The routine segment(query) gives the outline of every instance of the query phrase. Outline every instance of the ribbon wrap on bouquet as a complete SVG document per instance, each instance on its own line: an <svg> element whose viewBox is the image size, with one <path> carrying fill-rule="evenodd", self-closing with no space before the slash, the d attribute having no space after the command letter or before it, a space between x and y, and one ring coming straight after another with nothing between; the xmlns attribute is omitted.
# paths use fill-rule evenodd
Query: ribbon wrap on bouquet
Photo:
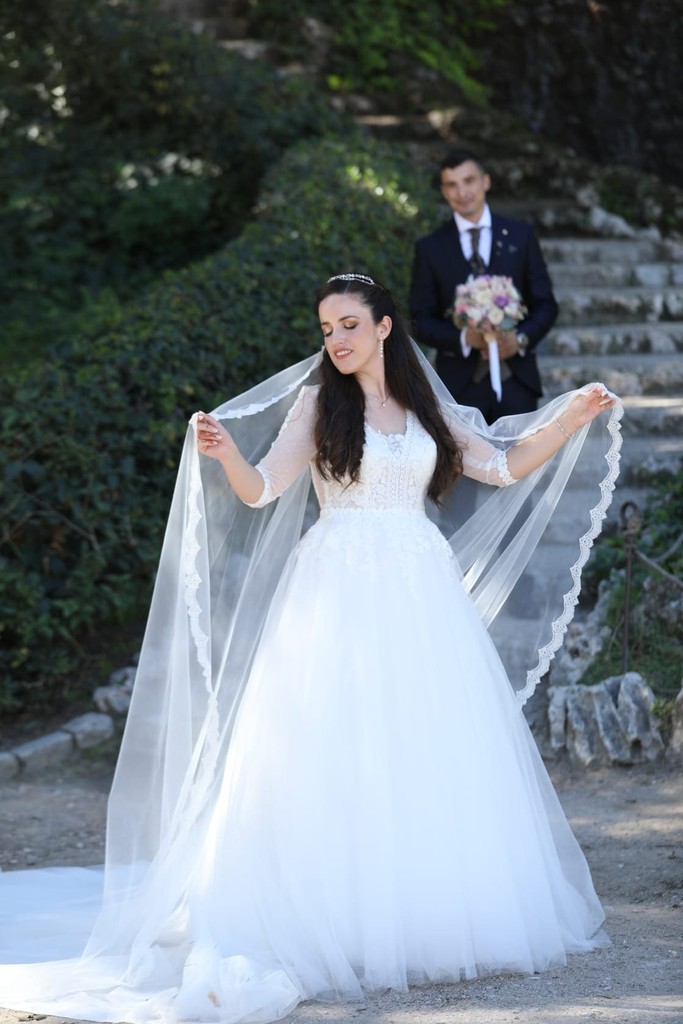
<svg viewBox="0 0 683 1024"><path fill-rule="evenodd" d="M499 403L502 399L502 386L500 360L498 344L495 336L485 332L484 337L488 347L489 372L492 388Z"/></svg>
<svg viewBox="0 0 683 1024"><path fill-rule="evenodd" d="M498 401L502 401L502 386L499 347L496 334L496 330L509 330L515 328L525 316L527 311L520 295L511 278L502 276L481 275L470 277L465 283L457 286L452 316L454 324L461 328L472 328L483 333L488 349L489 372L492 388Z"/></svg>

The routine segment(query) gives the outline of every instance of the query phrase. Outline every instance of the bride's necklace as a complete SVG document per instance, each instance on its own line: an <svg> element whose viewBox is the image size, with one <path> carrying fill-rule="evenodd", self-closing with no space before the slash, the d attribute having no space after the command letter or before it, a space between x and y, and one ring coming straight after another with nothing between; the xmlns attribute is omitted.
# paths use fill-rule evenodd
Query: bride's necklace
<svg viewBox="0 0 683 1024"><path fill-rule="evenodd" d="M391 395L387 395L385 399L382 400L380 396L370 393L365 392L366 396L375 399L383 409L391 399Z"/></svg>

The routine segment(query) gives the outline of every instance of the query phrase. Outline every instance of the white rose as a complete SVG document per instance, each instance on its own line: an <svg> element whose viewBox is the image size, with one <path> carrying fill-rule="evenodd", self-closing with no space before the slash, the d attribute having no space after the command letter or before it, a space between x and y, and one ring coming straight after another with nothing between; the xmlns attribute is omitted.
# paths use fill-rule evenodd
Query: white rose
<svg viewBox="0 0 683 1024"><path fill-rule="evenodd" d="M492 325L497 326L501 324L504 318L504 314L503 310L499 307L494 307L489 311L488 318Z"/></svg>

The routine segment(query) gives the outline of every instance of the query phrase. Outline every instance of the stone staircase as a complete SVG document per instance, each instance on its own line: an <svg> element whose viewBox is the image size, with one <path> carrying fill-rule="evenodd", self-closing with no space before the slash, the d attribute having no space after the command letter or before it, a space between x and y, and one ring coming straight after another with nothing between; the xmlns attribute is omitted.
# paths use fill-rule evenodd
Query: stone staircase
<svg viewBox="0 0 683 1024"><path fill-rule="evenodd" d="M611 515L627 497L643 502L647 475L654 470L673 470L683 457L683 247L679 243L649 238L618 239L570 238L542 238L542 244L560 306L558 322L539 350L539 362L548 398L591 380L601 380L624 401L622 469Z"/></svg>
<svg viewBox="0 0 683 1024"><path fill-rule="evenodd" d="M526 219L535 221L560 307L558 322L537 351L546 400L591 381L600 380L623 399L621 472L607 518L607 527L616 525L623 501L634 500L643 509L652 472L674 472L683 461L683 244L651 237L619 239L572 234L565 237L544 235L542 223L543 201L530 205ZM595 490L576 491L575 506L556 513L549 527L546 572L552 574L555 554L559 560L568 537L576 537L576 522L594 502ZM508 667L521 677L525 665L516 635L515 620L510 619L497 638L506 646ZM545 728L545 697L542 688L525 710L532 729Z"/></svg>

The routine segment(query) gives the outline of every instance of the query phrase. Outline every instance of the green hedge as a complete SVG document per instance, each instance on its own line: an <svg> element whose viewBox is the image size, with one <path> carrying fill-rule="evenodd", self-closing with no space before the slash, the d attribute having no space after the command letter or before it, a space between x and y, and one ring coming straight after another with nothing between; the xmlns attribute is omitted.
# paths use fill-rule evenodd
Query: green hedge
<svg viewBox="0 0 683 1024"><path fill-rule="evenodd" d="M64 312L83 308L104 287L125 298L141 292L163 269L184 265L214 250L239 233L249 215L264 171L293 141L329 132L340 120L311 87L231 54L207 38L190 35L148 0L52 0L48 5L6 0L0 6L0 89L3 99L3 122L0 137L0 298L3 308L3 354L20 351L78 323Z"/></svg>
<svg viewBox="0 0 683 1024"><path fill-rule="evenodd" d="M250 31L305 59L317 51L328 86L335 91L359 90L374 95L381 93L418 99L436 89L442 92L444 84L456 87L460 95L477 102L485 98L486 90L476 78L480 63L478 49L491 31L496 11L507 4L507 0L353 0L292 0L285 6L278 0L251 0L249 7Z"/></svg>
<svg viewBox="0 0 683 1024"><path fill-rule="evenodd" d="M351 269L370 271L406 298L413 240L431 225L436 201L427 183L392 152L366 140L299 144L270 170L254 222L220 253L179 272L168 272L162 282L132 306L101 309L89 331L51 352L47 360L0 397L0 515L4 524L0 554L0 708L22 710L30 706L48 709L73 696L72 677L82 663L90 637L107 623L124 622L147 603L188 415L198 407L211 407L314 350L321 342L311 305L315 288L330 274Z"/></svg>

